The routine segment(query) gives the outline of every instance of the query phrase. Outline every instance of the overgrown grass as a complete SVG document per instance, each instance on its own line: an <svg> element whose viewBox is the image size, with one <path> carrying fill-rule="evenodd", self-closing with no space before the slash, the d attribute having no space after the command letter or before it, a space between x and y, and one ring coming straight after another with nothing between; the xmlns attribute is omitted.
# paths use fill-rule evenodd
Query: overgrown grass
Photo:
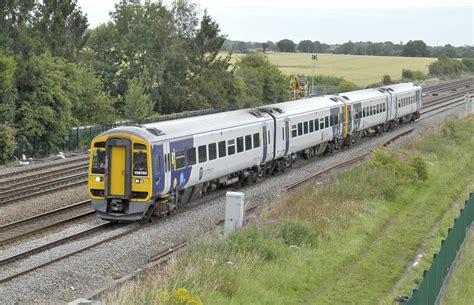
<svg viewBox="0 0 474 305"><path fill-rule="evenodd" d="M181 257L157 277L153 275L143 282L133 283L109 296L108 303L157 303L163 293L172 293L183 287L202 299L205 304L292 304L297 303L320 304L391 304L397 294L409 294L421 277L421 269L410 267L420 249L424 256L421 266L427 266L443 234L452 223L454 202L464 202L466 189L474 179L474 140L472 136L474 117L464 120L454 120L431 132L423 138L401 150L387 149L376 151L367 162L338 175L332 183L318 187L312 187L274 204L273 208L262 215L262 219L244 230L240 230L227 239L216 237L193 246L188 254Z"/></svg>

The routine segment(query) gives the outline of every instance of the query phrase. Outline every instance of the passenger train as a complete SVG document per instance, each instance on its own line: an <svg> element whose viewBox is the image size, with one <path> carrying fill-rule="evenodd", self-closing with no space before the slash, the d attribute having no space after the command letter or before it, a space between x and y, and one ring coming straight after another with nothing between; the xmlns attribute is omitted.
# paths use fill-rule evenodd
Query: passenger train
<svg viewBox="0 0 474 305"><path fill-rule="evenodd" d="M404 83L395 85L298 100L252 108L162 122L115 128L96 136L91 143L88 190L93 206L100 218L115 221L126 221L149 220L152 214L163 215L211 190L235 183L254 182L262 176L284 171L299 157L307 158L326 153L351 145L363 136L382 133L400 124L411 122L419 118L422 105L422 88L412 83Z"/></svg>

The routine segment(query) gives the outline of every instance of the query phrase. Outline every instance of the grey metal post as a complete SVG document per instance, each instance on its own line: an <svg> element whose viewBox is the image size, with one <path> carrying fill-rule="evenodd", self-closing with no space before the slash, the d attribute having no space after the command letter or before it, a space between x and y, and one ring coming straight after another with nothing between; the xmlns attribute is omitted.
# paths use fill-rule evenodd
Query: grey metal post
<svg viewBox="0 0 474 305"><path fill-rule="evenodd" d="M226 192L226 206L225 217L224 232L224 236L226 236L236 229L237 227L241 227L243 224L244 199L244 193L238 192Z"/></svg>
<svg viewBox="0 0 474 305"><path fill-rule="evenodd" d="M314 86L315 70L315 63L317 60L317 54L313 54L311 58L312 58L313 64L313 72L312 81L311 96L313 96L315 92L314 91Z"/></svg>

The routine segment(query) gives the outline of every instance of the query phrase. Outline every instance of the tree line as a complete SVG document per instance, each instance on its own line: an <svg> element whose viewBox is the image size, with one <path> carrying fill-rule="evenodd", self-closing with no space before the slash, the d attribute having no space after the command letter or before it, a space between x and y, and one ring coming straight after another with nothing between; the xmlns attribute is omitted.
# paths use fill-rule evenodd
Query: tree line
<svg viewBox="0 0 474 305"><path fill-rule="evenodd" d="M329 53L340 54L363 55L392 56L423 57L438 57L461 58L474 58L474 47L470 46L465 46L455 47L449 44L442 46L429 46L422 40L410 40L405 44L401 43L397 44L389 41L383 42L355 42L349 41L342 44L333 44L331 45L317 41L305 40L296 43L289 39L283 39L277 42L268 41L263 43L259 42L250 42L226 40L221 48L225 51L238 52L261 51L290 52L313 53Z"/></svg>
<svg viewBox="0 0 474 305"><path fill-rule="evenodd" d="M288 81L274 65L262 54L249 54L233 62L230 56L218 55L225 41L218 25L205 10L202 15L195 5L186 0L175 0L169 5L157 2L134 0L120 1L110 14L110 21L93 29L89 27L87 17L77 4L77 0L45 0L41 2L33 0L8 0L0 2L0 130L0 161L11 159L18 141L29 143L40 142L51 152L56 151L72 126L111 123L118 119L126 118L138 122L163 114L207 108L234 109L288 100Z"/></svg>

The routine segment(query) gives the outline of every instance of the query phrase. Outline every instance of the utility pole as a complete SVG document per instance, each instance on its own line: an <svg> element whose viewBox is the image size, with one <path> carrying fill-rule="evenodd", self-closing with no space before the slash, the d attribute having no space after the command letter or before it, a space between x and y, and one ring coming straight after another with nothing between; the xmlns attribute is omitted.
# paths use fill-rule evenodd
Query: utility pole
<svg viewBox="0 0 474 305"><path fill-rule="evenodd" d="M313 69L312 84L311 95L312 97L315 93L314 90L314 86L315 70L315 63L317 60L317 54L313 54L311 57L311 58L313 62Z"/></svg>

